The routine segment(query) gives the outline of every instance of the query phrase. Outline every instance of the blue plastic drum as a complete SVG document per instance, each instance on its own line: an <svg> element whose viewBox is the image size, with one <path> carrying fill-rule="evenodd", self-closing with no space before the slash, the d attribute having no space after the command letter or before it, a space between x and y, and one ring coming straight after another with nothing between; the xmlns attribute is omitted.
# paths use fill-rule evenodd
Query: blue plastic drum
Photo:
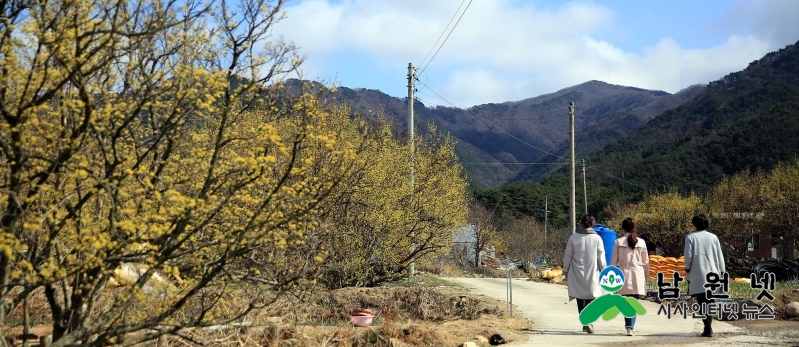
<svg viewBox="0 0 799 347"><path fill-rule="evenodd" d="M601 238L604 246L606 258L606 265L610 265L613 249L614 242L617 238L617 234L614 230L607 228L601 224L595 224L594 229Z"/></svg>

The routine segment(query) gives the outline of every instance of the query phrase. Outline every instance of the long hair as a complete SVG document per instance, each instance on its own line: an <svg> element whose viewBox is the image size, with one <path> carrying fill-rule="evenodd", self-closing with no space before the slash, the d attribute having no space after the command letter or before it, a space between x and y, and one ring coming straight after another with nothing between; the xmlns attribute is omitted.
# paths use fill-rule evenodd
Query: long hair
<svg viewBox="0 0 799 347"><path fill-rule="evenodd" d="M628 246L632 248L636 245L638 240L637 229L635 221L631 218L626 218L622 223L622 228L625 232L629 232L630 234L627 239Z"/></svg>

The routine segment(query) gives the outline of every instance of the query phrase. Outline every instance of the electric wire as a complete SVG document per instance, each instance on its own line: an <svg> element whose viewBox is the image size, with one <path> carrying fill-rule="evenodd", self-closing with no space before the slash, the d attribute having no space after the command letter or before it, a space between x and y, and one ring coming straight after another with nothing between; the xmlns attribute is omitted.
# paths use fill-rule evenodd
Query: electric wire
<svg viewBox="0 0 799 347"><path fill-rule="evenodd" d="M596 171L605 175L608 177L616 179L621 181L625 183L625 184L629 184L636 187L646 190L646 188L636 184L607 173L589 166L585 168Z"/></svg>
<svg viewBox="0 0 799 347"><path fill-rule="evenodd" d="M446 107L439 104L434 103L427 100L416 97L416 101L422 102L423 104L428 105L432 105L438 107Z"/></svg>
<svg viewBox="0 0 799 347"><path fill-rule="evenodd" d="M490 125L489 128L492 126L497 129L526 145L543 152L554 156L568 160L569 158L556 155L538 148L529 144L506 132L500 128L494 125L470 110L461 108L463 110L483 119ZM567 162L557 162L553 163L476 163L461 163L465 165L469 164L476 165L496 165L500 164L513 165L550 165L567 164ZM589 166L585 168L588 169L593 170L603 174L608 177L613 178L642 189L647 189L639 185L622 179L598 169ZM437 98L449 104L453 107L458 108L450 102L442 97L423 82L422 82L417 78L416 80L420 82L423 86L438 96ZM443 106L425 101L420 99L423 103L443 107ZM438 87L442 92L447 93L439 87ZM559 109L554 109L550 111L561 110ZM423 93L424 94L429 96L429 94Z"/></svg>
<svg viewBox="0 0 799 347"><path fill-rule="evenodd" d="M417 76L416 80L423 84L426 87L432 91L432 89L425 84L430 84L437 88L440 91L455 101L461 107L457 107L465 110L470 108L465 106L465 105L461 103L455 98L448 93L442 88L429 79L429 74L420 73L419 75L425 75L421 77L426 79L423 83ZM536 113L544 113L556 111L561 110L568 109L568 106L564 106L564 107L546 110L544 111L536 111ZM575 107L575 111L580 109L577 107ZM501 114L499 113L493 113L496 114Z"/></svg>
<svg viewBox="0 0 799 347"><path fill-rule="evenodd" d="M419 81L418 75L416 79L418 81L427 88L434 92L429 86L425 83L426 82L431 84L437 88L443 93L449 97L454 101L460 105L460 107L455 107L457 106L452 105L453 107L460 108L465 110L469 108L466 107L455 98L448 93L442 88L437 85L431 80L430 81L429 76L428 74L426 78L425 76L425 82ZM421 72L420 75L424 74L424 71Z"/></svg>
<svg viewBox="0 0 799 347"><path fill-rule="evenodd" d="M570 158L556 155L550 152L545 151L517 138L491 123L483 117L480 116L468 109L460 108L463 110L483 119L489 126L501 131L526 145L550 155L556 156L556 157L568 160ZM645 190L646 188L637 184L625 180L595 168L591 167L586 167L586 168L603 174L608 177L615 179ZM416 79L417 81L436 95L438 99L444 101L453 107L458 108L435 91L426 84L417 78ZM445 94L451 97L453 97L447 93L428 79L426 81L435 86ZM555 109L550 111L555 111L567 108L569 107L563 107L565 108ZM567 161L562 163L551 163L554 164L567 164ZM464 105L456 100L458 99L452 98L456 102L462 105ZM441 105L432 104L440 107ZM424 93L426 95L430 95L425 93Z"/></svg>
<svg viewBox="0 0 799 347"><path fill-rule="evenodd" d="M443 36L447 31L447 30L454 19L460 11L461 6L462 7L466 0L463 0L445 28L444 29L441 34L437 40L428 52L424 59L422 61L419 65L420 66L425 62Z"/></svg>
<svg viewBox="0 0 799 347"><path fill-rule="evenodd" d="M569 158L557 155L534 146L516 137L493 124L483 117L464 107L459 107L463 110L474 115L475 116L483 119L488 125L489 129L494 128L504 133L522 143L528 146L550 155L564 159L569 160ZM422 82L417 76L416 81L417 81L437 96L437 98L447 103L452 107L459 108L439 94L424 82ZM586 167L589 169L596 171L605 175L608 177L616 179L631 185L643 189L647 189L635 183L629 182L610 174L592 167ZM426 81L433 85L457 103L462 106L464 105L441 88L427 78ZM555 111L564 109L569 107L562 108L549 110L551 111ZM561 163L551 163L554 164L567 164L567 162L563 162ZM440 104L435 106L441 106ZM430 95L425 93L424 93L426 95Z"/></svg>
<svg viewBox="0 0 799 347"><path fill-rule="evenodd" d="M468 163L460 163L463 165L558 165L567 164L564 162L551 162L547 163L535 162L519 162L509 163L505 162L485 163L480 163L476 162ZM434 105L439 107L443 107L443 106L421 99L417 97L416 99L422 103Z"/></svg>
<svg viewBox="0 0 799 347"><path fill-rule="evenodd" d="M514 117L510 116L504 117L490 117L487 119L494 120L545 120L553 118L557 116L562 116L565 114L553 114L551 115L542 116L538 118L524 117ZM445 103L447 101L439 98L439 97L431 95L422 91L417 90L415 93L424 95L433 99L439 100ZM568 107L563 108L553 109L541 111L536 111L535 114L546 114L555 111L561 110L567 108ZM505 115L508 113L492 112L480 112L481 115ZM440 107L446 107L441 105L429 103L417 97L417 101L422 101L426 105L434 105ZM461 111L468 112L461 108L456 108Z"/></svg>
<svg viewBox="0 0 799 347"><path fill-rule="evenodd" d="M525 162L507 163L502 163L496 162L498 163L462 163L460 164L467 165L555 165L566 164L564 163L539 163L531 162L523 163Z"/></svg>
<svg viewBox="0 0 799 347"><path fill-rule="evenodd" d="M484 117L478 115L469 109L463 109L467 112L467 116L469 112L476 117L482 119L484 124L488 126L489 129L493 128L501 132L530 147L547 154L560 158L564 159L569 160L569 158L561 156L539 148L525 141L524 141L493 124ZM423 82L417 78L416 79L417 81L440 98L440 99L445 101L452 106L458 108L444 97L443 97L434 90L428 86ZM456 99L452 99L459 103Z"/></svg>
<svg viewBox="0 0 799 347"><path fill-rule="evenodd" d="M417 91L417 93L420 93L426 96L446 102L446 100L441 99L435 96L433 96L429 94L425 93L421 91ZM443 107L444 106L438 105L435 106L439 106ZM417 99L419 98L416 99L421 101L421 99Z"/></svg>
<svg viewBox="0 0 799 347"><path fill-rule="evenodd" d="M434 55L430 59L422 70L423 74L427 67L432 62L437 55L440 50L446 42L460 21L461 20L471 4L473 0L470 0L466 7L452 28L447 36L436 51Z"/></svg>

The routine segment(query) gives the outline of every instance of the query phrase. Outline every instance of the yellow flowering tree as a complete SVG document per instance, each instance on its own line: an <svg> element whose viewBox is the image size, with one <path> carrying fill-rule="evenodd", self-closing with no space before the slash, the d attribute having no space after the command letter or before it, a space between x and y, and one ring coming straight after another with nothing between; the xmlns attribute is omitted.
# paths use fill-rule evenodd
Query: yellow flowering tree
<svg viewBox="0 0 799 347"><path fill-rule="evenodd" d="M767 176L762 186L764 223L772 230L772 238L782 236L784 241L772 240L772 244L782 244L782 246L793 245L794 249L799 243L799 223L795 222L799 219L799 159L792 162L778 164ZM794 256L787 253L784 255L792 258Z"/></svg>
<svg viewBox="0 0 799 347"><path fill-rule="evenodd" d="M747 171L725 178L710 191L706 198L712 212L711 228L716 232L725 248L731 255L739 259L747 256L747 242L755 235L759 235L763 224L763 213L765 200L762 194L766 178L763 174L750 175Z"/></svg>
<svg viewBox="0 0 799 347"><path fill-rule="evenodd" d="M0 3L0 275L0 329L5 326L7 313L23 305L28 329L27 298L35 291L43 291L50 307L55 346L103 344L130 332L145 332L125 341L126 346L168 334L193 339L185 328L209 326L239 319L284 291L304 284L318 270L325 253L323 241L330 231L318 216L323 202L363 165L358 153L364 148L355 131L343 142L337 129L326 125L342 111L323 106L312 92L293 97L283 92L276 78L296 70L302 61L293 45L278 40L268 41L271 27L283 17L284 0L241 0L232 5L226 2L74 0L43 2L14 0ZM140 272L135 280L120 289L109 290L116 269L134 263ZM172 277L175 283L161 292L151 288L155 277ZM240 297L236 302L223 300L232 293Z"/></svg>
<svg viewBox="0 0 799 347"><path fill-rule="evenodd" d="M604 208L603 213L607 216L604 222L606 227L613 229L620 235L624 233L621 227L623 221L627 218L632 218L637 222L641 212L640 210L642 206L626 203L615 203L609 205Z"/></svg>
<svg viewBox="0 0 799 347"><path fill-rule="evenodd" d="M393 135L385 118L375 130L369 146L363 155L370 159L361 172L337 189L325 216L332 227L333 237L330 242L330 254L323 279L329 287L368 286L403 276L410 263L423 264L449 251L456 229L466 222L467 207L466 180L454 150L454 140L439 133L432 126L432 134L427 138L418 137L415 141L414 174L415 183L412 190L409 179L410 167L410 150L407 143L400 143Z"/></svg>
<svg viewBox="0 0 799 347"><path fill-rule="evenodd" d="M621 209L625 213L610 221L614 225L620 225L623 218L632 217L637 221L637 227L642 237L648 242L652 242L660 247L667 256L680 256L684 249L684 236L692 230L691 219L697 213L706 213L706 208L699 197L693 194L683 196L676 192L669 192L651 196L641 203Z"/></svg>

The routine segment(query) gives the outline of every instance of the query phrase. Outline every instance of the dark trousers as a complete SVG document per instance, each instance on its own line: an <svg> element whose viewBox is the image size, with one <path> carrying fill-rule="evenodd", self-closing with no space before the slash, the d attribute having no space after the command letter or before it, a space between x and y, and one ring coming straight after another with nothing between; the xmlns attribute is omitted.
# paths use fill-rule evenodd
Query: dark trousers
<svg viewBox="0 0 799 347"><path fill-rule="evenodd" d="M691 294L691 296L695 298L700 306L703 304L707 304L715 302L715 299L708 299L707 296L706 292L702 292L704 293L696 294ZM712 317L711 316L707 316L704 320L703 318L704 328L705 332L709 332L712 331L711 326L712 321Z"/></svg>
<svg viewBox="0 0 799 347"><path fill-rule="evenodd" d="M586 306L591 303L594 299L581 299L577 298L576 301L577 299L578 314L582 312Z"/></svg>

